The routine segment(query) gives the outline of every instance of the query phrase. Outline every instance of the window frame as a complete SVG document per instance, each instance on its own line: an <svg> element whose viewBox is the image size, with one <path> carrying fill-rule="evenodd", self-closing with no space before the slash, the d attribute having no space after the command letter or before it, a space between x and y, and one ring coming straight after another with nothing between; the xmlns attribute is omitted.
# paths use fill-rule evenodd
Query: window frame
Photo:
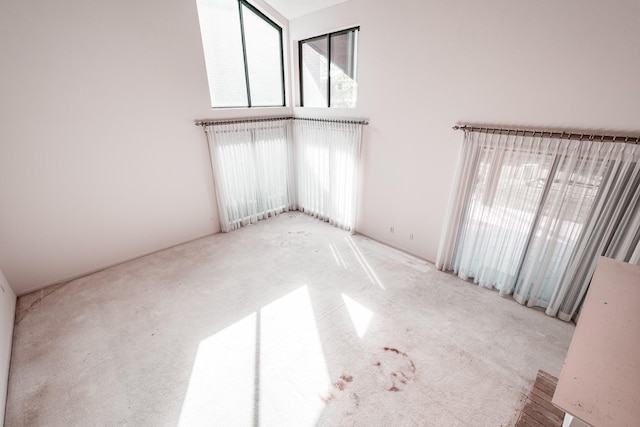
<svg viewBox="0 0 640 427"><path fill-rule="evenodd" d="M303 69L302 71L303 63L303 44L306 43L326 38L327 42L327 92L326 96L327 100L326 106L314 108L331 108L331 72L330 74L331 66L331 37L336 36L343 35L356 30L358 34L357 38L359 42L359 39L360 26L353 27L312 37L298 41L298 64L299 84L300 106L305 107L304 102ZM357 55L355 60L358 61ZM356 48L356 56L358 50ZM332 107L335 108L342 108L340 107Z"/></svg>

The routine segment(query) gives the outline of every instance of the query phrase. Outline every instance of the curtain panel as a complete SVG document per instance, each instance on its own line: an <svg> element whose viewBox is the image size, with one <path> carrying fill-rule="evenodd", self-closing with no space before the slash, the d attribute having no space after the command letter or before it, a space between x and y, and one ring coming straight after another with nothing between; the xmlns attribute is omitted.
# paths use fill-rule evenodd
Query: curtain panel
<svg viewBox="0 0 640 427"><path fill-rule="evenodd" d="M640 259L640 205L640 171L639 167L640 147L632 144L509 134L498 134L466 131L447 219L440 244L436 265L439 269L452 271L465 280L471 279L480 286L497 289L501 295L512 295L518 303L545 308L548 315L570 320L579 308L600 254L635 263Z"/></svg>
<svg viewBox="0 0 640 427"><path fill-rule="evenodd" d="M355 231L359 156L362 133L362 124L356 123L304 120L276 120L206 125L205 129L210 153L222 232L227 232L288 210L299 210L348 231Z"/></svg>
<svg viewBox="0 0 640 427"><path fill-rule="evenodd" d="M362 124L304 120L296 120L294 124L294 135L296 154L296 182L298 209L308 214L348 231L355 231L359 161L362 131Z"/></svg>
<svg viewBox="0 0 640 427"><path fill-rule="evenodd" d="M231 123L219 125L209 125L205 127L210 153L222 232L227 232L262 219L296 208L293 169L293 146L289 120L280 121Z"/></svg>

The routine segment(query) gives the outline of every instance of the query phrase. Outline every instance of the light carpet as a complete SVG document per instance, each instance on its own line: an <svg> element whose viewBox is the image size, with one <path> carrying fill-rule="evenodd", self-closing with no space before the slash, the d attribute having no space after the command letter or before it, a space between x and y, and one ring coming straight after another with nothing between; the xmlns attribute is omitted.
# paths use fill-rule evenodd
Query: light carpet
<svg viewBox="0 0 640 427"><path fill-rule="evenodd" d="M288 213L233 232L208 237L113 267L97 273L19 298L17 313L6 420L6 426L506 426L514 424L539 368L558 376L575 327L435 269L431 264L358 235L352 235L300 213Z"/></svg>

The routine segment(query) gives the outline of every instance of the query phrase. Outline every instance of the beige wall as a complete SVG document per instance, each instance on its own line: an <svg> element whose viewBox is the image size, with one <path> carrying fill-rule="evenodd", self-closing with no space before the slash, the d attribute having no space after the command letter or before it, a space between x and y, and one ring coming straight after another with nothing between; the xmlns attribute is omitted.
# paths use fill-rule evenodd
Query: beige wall
<svg viewBox="0 0 640 427"><path fill-rule="evenodd" d="M541 1L409 0L382 2L351 0L346 3L290 21L292 41L360 24L358 109L349 111L330 111L331 115L370 118L363 150L364 168L357 231L430 260L435 258L463 133L450 130L455 123L469 123L546 128L607 130L613 133L640 132L640 26L640 2L633 0L600 1L596 0ZM296 108L296 114L328 113L320 110ZM393 225L396 233L388 232Z"/></svg>
<svg viewBox="0 0 640 427"><path fill-rule="evenodd" d="M0 4L0 164L0 266L18 294L218 231L218 217L203 131L192 123L197 119L229 117L241 115L278 115L291 109L278 109L215 111L211 110L195 0L98 1L94 0L3 0ZM283 19L267 9L272 17Z"/></svg>
<svg viewBox="0 0 640 427"><path fill-rule="evenodd" d="M7 387L9 367L11 353L13 330L16 301L16 297L12 289L7 282L1 270L0 273L0 424L3 424L7 391Z"/></svg>

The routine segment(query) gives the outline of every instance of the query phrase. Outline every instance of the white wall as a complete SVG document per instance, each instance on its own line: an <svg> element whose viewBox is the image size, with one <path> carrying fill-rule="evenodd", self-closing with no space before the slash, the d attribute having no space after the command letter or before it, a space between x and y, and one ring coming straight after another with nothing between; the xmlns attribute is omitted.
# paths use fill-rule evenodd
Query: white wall
<svg viewBox="0 0 640 427"><path fill-rule="evenodd" d="M16 297L12 289L7 282L1 270L0 272L0 424L3 424L7 392L7 387L9 367L11 352L16 301Z"/></svg>
<svg viewBox="0 0 640 427"><path fill-rule="evenodd" d="M284 114L289 109L211 111L195 0L124 1L70 0L0 1L0 242L0 267L18 294L220 230L204 138L193 119ZM297 39L360 24L359 108L348 112L316 110L312 113L370 118L363 155L364 162L358 231L428 259L434 260L462 134L449 129L457 122L553 128L584 128L614 132L639 131L640 110L640 30L637 25L640 5L636 0L597 1L497 0L490 2L459 0L373 2L353 0L290 22L290 38ZM282 20L260 0L269 15ZM308 109L296 108L296 114L309 114Z"/></svg>
<svg viewBox="0 0 640 427"><path fill-rule="evenodd" d="M138 256L219 231L218 217L203 129L193 125L195 119L286 114L290 109L233 110L215 111L211 110L195 0L53 0L3 0L0 4L0 265L18 295ZM283 19L267 7L266 11L272 18Z"/></svg>
<svg viewBox="0 0 640 427"><path fill-rule="evenodd" d="M488 2L469 0L403 0L384 2L352 0L345 3L290 21L290 34L293 41L360 24L358 109L327 111L295 108L296 115L316 114L370 118L363 151L364 169L357 231L430 260L435 258L463 134L450 129L456 122L542 128L607 130L613 133L640 132L640 26L640 3L636 0L565 0L495 0ZM395 226L395 234L389 232L389 226ZM407 239L412 232L415 240Z"/></svg>

